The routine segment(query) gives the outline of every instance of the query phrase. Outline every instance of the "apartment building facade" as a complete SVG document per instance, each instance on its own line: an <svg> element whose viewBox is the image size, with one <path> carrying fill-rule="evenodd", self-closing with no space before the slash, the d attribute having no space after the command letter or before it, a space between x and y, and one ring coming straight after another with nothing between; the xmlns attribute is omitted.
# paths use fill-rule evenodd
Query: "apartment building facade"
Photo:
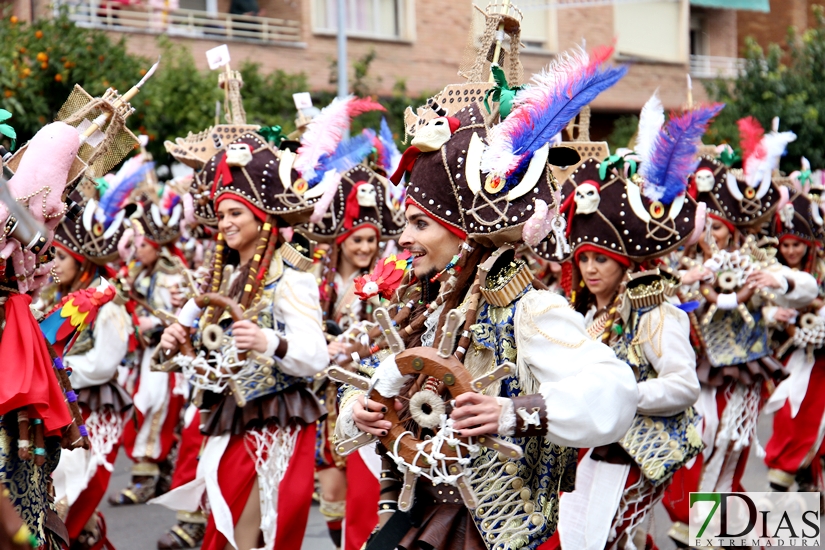
<svg viewBox="0 0 825 550"><path fill-rule="evenodd" d="M523 15L521 34L523 74L530 75L550 63L559 52L581 45L588 47L615 42L617 61L631 64L628 76L593 103L593 114L616 114L637 112L656 88L667 109L686 104L688 73L696 79L735 75L740 44L739 21L744 17L763 17L770 8L769 0L513 0ZM332 89L330 67L336 58L336 0L258 0L258 16L230 15L232 0L13 0L15 13L22 19L46 17L64 5L78 24L126 36L130 50L150 57L157 53L156 37L161 33L190 48L199 64L206 66L204 51L227 42L234 62L248 59L261 64L264 69L307 73L312 89ZM403 79L410 94L439 91L445 84L457 81L457 69L471 46L477 43L484 23L483 3L476 9L472 0L347 0L348 56L350 62L374 51L376 55L370 69L371 76L378 77L375 92L388 95L397 81ZM704 100L704 87L694 83L693 99Z"/></svg>

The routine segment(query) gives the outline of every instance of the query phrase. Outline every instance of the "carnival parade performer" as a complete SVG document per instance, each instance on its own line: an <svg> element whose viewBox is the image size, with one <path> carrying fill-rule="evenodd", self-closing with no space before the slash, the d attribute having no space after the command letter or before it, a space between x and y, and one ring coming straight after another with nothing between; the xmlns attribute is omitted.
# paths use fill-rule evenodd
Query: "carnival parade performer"
<svg viewBox="0 0 825 550"><path fill-rule="evenodd" d="M611 51L598 51L592 59L583 52L563 56L500 124L487 134L483 119L489 112L473 99L451 106L446 100L450 87L430 101L431 114L422 109L411 146L404 154L395 182L407 171L406 228L398 241L413 257L411 279L395 290L393 326L381 325L387 340L353 352L365 360L360 369L374 378L346 388L341 398L335 448L347 451L377 436L383 445L384 461L380 507L382 548L450 548L537 547L556 530L559 490L572 490L578 446L596 446L616 441L627 431L636 408L637 390L632 374L607 346L588 338L582 316L569 308L563 296L534 288L535 279L523 261L514 259L512 243L538 244L552 229L546 222L559 216L549 164L570 165L580 157L568 148L551 148L537 136L552 136L568 123L560 105L583 105L620 78L625 70L603 66ZM536 146L520 157L511 156L516 139ZM495 205L501 197L509 201L505 217ZM457 448L446 453L437 448L442 440ZM394 510L410 511L410 524ZM454 402L445 402L439 394L444 390ZM364 395L373 383L375 392ZM482 155L484 139L490 142Z"/></svg>
<svg viewBox="0 0 825 550"><path fill-rule="evenodd" d="M73 548L103 548L109 545L104 517L97 509L106 492L120 444L124 423L131 407L131 397L117 382L117 368L126 357L133 328L131 319L124 306L125 296L102 306L90 327L82 333L63 360L72 371L72 381L91 442L91 449L63 450L59 464L53 475L57 509L66 525ZM126 229L125 210L109 219L95 200L85 200L78 195L77 202L82 204L85 213L76 221L65 219L55 232L56 260L52 273L56 289L55 304L70 293L86 290L93 292L114 284L115 273L107 264L118 257L117 243Z"/></svg>
<svg viewBox="0 0 825 550"><path fill-rule="evenodd" d="M825 403L821 389L825 383L825 356L822 351L823 340L822 293L821 287L819 296L806 307L797 309L775 308L770 315L775 325L775 335L782 332L782 337L778 339L776 357L786 360L785 366L790 376L778 385L766 404L763 413L774 413L772 435L765 447L765 462L769 469L768 478L772 489L785 492L796 482L800 491L822 491L823 421L825 414ZM823 222L820 200L822 190L821 183L813 181L808 166L790 176L787 188L790 194L789 201L779 208L774 221L772 234L779 239L777 259L791 269L822 275L819 255L823 236Z"/></svg>
<svg viewBox="0 0 825 550"><path fill-rule="evenodd" d="M79 210L72 194L88 170L106 174L138 140L124 126L125 119L134 111L128 102L155 71L156 65L123 97L112 88L102 97L92 97L79 86L74 87L75 98L83 96L80 102L68 102L55 123L47 125L12 157L4 156L3 172L15 174L7 184L3 182L0 218L6 230L0 238L3 286L2 293L4 326L0 343L4 382L0 396L1 433L0 476L4 485L4 496L11 501L24 523L11 539L16 546L68 546L70 542L65 526L55 512L51 491L51 475L60 457L60 449L91 449L89 434L78 401L62 359L74 342L93 322L98 312L115 294L112 287L65 297L66 302L45 316L38 327L30 309L32 298L47 282L54 258L51 246L55 229L66 214L75 219ZM94 144L82 142L86 138L75 129L85 123L90 134L98 130ZM96 110L107 113L91 121L84 117ZM85 148L84 159L77 156L82 144ZM126 147L111 149L115 140ZM122 109L113 107L115 100Z"/></svg>
<svg viewBox="0 0 825 550"><path fill-rule="evenodd" d="M181 413L185 399L185 384L174 373L154 372L150 369L151 358L158 345L164 325L157 315L157 311L172 311L178 306L173 299L177 289L183 284L181 273L185 266L182 255L176 245L179 236L183 205L167 192L163 201L144 200L136 204L138 211L134 216L134 230L122 240L131 242L138 265L137 271L130 282L130 295L137 304L136 312L141 348L137 369L133 376L133 393L135 422L127 423L124 434L124 449L133 463L131 484L108 498L112 505L140 504L168 490L170 486L172 466L169 455L177 441L176 431L181 420Z"/></svg>
<svg viewBox="0 0 825 550"><path fill-rule="evenodd" d="M794 138L792 133L775 131L765 134L752 118L740 122L740 132L756 138L743 140L744 174L738 179L719 158L715 148L707 147L701 154L691 190L697 200L706 203L710 218L719 223L700 242L702 251L695 260L685 253L681 261L689 270L683 277L682 300L701 300L701 307L690 314L698 348L697 371L702 387L696 409L704 419L702 437L705 448L689 466L676 472L663 500L674 524L668 535L680 544L687 544L687 527L689 520L689 492L744 491L741 482L751 445L755 438L758 415L763 403L763 386L786 377L782 365L773 358L763 307L773 305L786 308L804 307L817 296L817 284L812 276L802 271L795 271L777 262L757 239L759 228L775 214L781 193L772 178L784 146ZM765 140L761 150L774 153L753 156L761 140Z"/></svg>
<svg viewBox="0 0 825 550"><path fill-rule="evenodd" d="M289 166L280 167L280 162L293 162L295 157L275 151L261 136L246 131L207 163L193 185L211 188L213 203L199 213L204 217L214 216L219 232L207 293L187 303L180 313L180 322L165 328L156 361L181 368L193 387L193 400L202 410L201 430L207 436L196 479L154 501L176 509L196 510L207 492L211 510L202 547L206 549L224 549L228 544L242 550L261 547L294 548L300 546L311 503L315 423L325 412L305 381L327 366L326 344L323 336L317 285L309 271L313 262L286 242L278 229L290 232L289 224L307 221L312 209L307 183ZM199 317L193 349L188 327Z"/></svg>
<svg viewBox="0 0 825 550"><path fill-rule="evenodd" d="M608 344L632 368L638 383L639 399L633 427L616 443L587 451L578 466L575 492L562 495L559 531L561 548L601 549L627 547L628 542L643 545L653 541L639 529L671 481L673 473L702 451L700 419L693 406L700 390L687 313L667 301L675 290L674 282L657 269L643 270L637 265L652 265L652 261L699 237L704 227L704 210L686 194L699 139L721 105L699 107L673 116L666 125L646 124L646 119L662 106L655 94L643 111L635 152L642 159L638 172L622 158L603 168L603 158L588 158L573 170L562 191L570 208L568 224L573 251L573 307L584 314L590 335Z"/></svg>
<svg viewBox="0 0 825 550"><path fill-rule="evenodd" d="M379 252L379 243L398 236L403 228L403 210L393 206L389 182L364 163L359 164L334 178L340 179L339 189L327 211L321 212L324 205L320 202L310 223L301 230L320 242L331 240L327 266L321 275L321 294L328 341L327 350L331 361L346 355L347 342L357 341L364 322L373 322L372 311L379 297L362 302L364 277L377 263ZM337 396L339 384L325 379L320 390L329 415L319 424L319 439L316 454L316 467L320 488L320 512L324 515L332 539L337 548L361 549L377 523L380 463L373 447L365 448L347 457L339 456L332 442L337 414ZM362 136L369 151L372 146L372 137ZM342 540L342 525L345 521L346 526Z"/></svg>

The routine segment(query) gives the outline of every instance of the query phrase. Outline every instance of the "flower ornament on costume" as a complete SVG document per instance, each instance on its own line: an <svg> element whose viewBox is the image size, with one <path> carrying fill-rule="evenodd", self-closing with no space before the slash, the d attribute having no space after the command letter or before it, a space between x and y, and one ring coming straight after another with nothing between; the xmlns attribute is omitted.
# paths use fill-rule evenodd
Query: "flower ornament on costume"
<svg viewBox="0 0 825 550"><path fill-rule="evenodd" d="M407 250L399 254L393 254L381 260L372 272L367 276L357 277L354 282L356 295L363 300L368 300L376 296L380 296L385 299L390 299L394 291L399 287L404 276L410 268L412 261L412 256Z"/></svg>

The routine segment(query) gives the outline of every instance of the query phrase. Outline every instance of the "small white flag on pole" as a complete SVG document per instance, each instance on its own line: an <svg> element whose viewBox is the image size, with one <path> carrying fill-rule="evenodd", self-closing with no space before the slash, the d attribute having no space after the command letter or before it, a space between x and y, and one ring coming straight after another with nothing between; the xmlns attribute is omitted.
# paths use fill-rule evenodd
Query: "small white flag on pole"
<svg viewBox="0 0 825 550"><path fill-rule="evenodd" d="M293 94L293 99L297 110L301 110L309 108L313 106L311 97L309 92L302 92Z"/></svg>
<svg viewBox="0 0 825 550"><path fill-rule="evenodd" d="M224 44L222 45L206 51L206 56L210 70L215 70L229 63L230 61L230 56L228 46Z"/></svg>

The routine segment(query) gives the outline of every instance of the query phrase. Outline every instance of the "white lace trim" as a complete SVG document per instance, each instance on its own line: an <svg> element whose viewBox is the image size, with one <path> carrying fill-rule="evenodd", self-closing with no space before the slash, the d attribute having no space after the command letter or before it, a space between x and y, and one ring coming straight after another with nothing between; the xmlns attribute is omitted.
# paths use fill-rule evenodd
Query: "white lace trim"
<svg viewBox="0 0 825 550"><path fill-rule="evenodd" d="M514 405L512 399L501 397L496 397L501 407L498 423L498 431L499 435L512 436L515 434L516 421L516 415L514 411Z"/></svg>

